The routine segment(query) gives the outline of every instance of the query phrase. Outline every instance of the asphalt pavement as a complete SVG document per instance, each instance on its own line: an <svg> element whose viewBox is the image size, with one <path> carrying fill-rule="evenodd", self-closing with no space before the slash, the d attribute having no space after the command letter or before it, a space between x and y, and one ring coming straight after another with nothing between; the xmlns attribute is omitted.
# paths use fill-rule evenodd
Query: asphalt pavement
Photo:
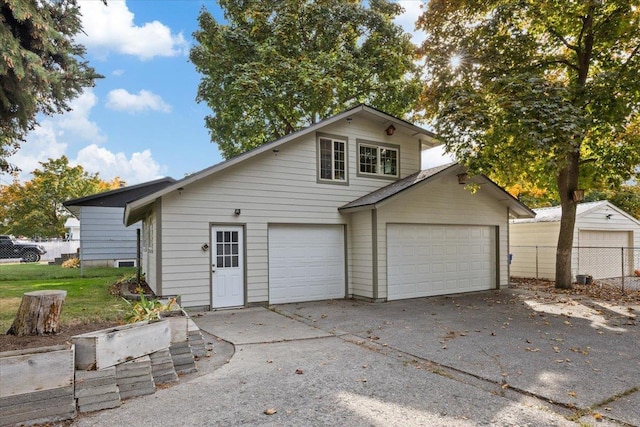
<svg viewBox="0 0 640 427"><path fill-rule="evenodd" d="M193 314L193 319L206 334L213 353L197 362L199 372L181 377L178 384L158 390L155 394L126 400L120 408L82 415L75 420L73 426L155 426L159 423L190 426L255 425L300 426L348 425L353 426L566 426L577 425L614 426L640 425L640 308L592 301L574 296L552 296L514 289L383 303L338 300Z"/></svg>

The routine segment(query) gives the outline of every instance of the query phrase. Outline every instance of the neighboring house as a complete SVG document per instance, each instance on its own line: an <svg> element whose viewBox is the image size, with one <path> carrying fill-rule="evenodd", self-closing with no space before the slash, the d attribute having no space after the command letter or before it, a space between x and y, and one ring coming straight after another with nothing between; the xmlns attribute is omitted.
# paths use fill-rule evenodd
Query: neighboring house
<svg viewBox="0 0 640 427"><path fill-rule="evenodd" d="M572 259L572 274L589 274L598 279L622 276L623 266L625 276L633 275L634 265L640 263L637 259L640 248L640 221L608 201L599 201L578 204L574 231ZM557 207L534 209L537 216L533 219L513 219L510 231L510 244L513 255L511 274L517 277L534 277L548 279L555 279L555 258L560 226L561 208Z"/></svg>
<svg viewBox="0 0 640 427"><path fill-rule="evenodd" d="M125 203L161 189L175 182L175 180L169 177L121 188L67 201L63 204L79 222L78 236L74 234L73 239L80 239L80 259L84 266L105 266L134 265L137 254L137 242L136 229L140 229L140 224L134 224L130 227L124 227L123 222L123 214Z"/></svg>
<svg viewBox="0 0 640 427"><path fill-rule="evenodd" d="M80 241L80 223L78 219L74 217L69 217L65 222L64 226L66 231L65 240L72 241Z"/></svg>
<svg viewBox="0 0 640 427"><path fill-rule="evenodd" d="M125 224L134 224L142 219L144 244L142 262L147 281L158 295L180 295L184 306L218 308L318 300L351 297L380 301L499 288L508 284L508 217L532 217L534 213L484 176L472 178L478 191L473 192L457 182L465 177L462 166L451 164L420 171L420 150L439 144L431 132L363 104L234 158L201 171L126 205Z"/></svg>

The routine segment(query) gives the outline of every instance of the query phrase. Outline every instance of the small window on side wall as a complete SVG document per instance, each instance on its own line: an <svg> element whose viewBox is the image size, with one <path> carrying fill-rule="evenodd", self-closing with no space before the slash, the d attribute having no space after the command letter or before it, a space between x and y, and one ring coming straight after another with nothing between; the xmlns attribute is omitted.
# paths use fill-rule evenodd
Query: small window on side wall
<svg viewBox="0 0 640 427"><path fill-rule="evenodd" d="M346 139L342 139L337 137L323 136L319 136L317 149L318 153L318 181L330 183L347 183L347 178Z"/></svg>
<svg viewBox="0 0 640 427"><path fill-rule="evenodd" d="M391 178L397 178L399 175L399 146L381 145L368 142L358 142L358 153L359 157L358 176L365 176Z"/></svg>

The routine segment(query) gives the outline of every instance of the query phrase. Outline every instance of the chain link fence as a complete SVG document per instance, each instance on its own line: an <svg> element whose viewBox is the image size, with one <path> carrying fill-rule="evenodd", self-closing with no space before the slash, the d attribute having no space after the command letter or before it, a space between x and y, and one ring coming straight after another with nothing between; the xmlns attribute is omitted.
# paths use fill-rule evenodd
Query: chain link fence
<svg viewBox="0 0 640 427"><path fill-rule="evenodd" d="M640 248L628 247L574 247L572 254L572 272L574 276L579 275L591 276L594 281L608 284L624 289L640 289ZM554 280L555 276L556 246L510 246L510 277L528 278Z"/></svg>

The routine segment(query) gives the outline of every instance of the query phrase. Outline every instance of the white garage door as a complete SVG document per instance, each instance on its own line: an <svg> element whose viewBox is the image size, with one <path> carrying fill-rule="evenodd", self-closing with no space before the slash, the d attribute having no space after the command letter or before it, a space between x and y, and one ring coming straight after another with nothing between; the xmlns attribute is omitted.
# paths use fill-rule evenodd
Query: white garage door
<svg viewBox="0 0 640 427"><path fill-rule="evenodd" d="M590 274L596 279L619 277L622 269L620 257L622 247L628 248L631 244L631 232L627 231L580 230L579 235L579 245L578 274ZM628 268L625 274L630 274L633 264L630 258L625 260L625 264ZM630 257L633 251L626 251L625 255Z"/></svg>
<svg viewBox="0 0 640 427"><path fill-rule="evenodd" d="M495 228L490 226L436 225L399 225L391 224L387 226L388 299L393 300L491 289L495 289Z"/></svg>
<svg viewBox="0 0 640 427"><path fill-rule="evenodd" d="M290 226L272 225L269 229L269 303L286 303L341 298L345 297L345 277L344 234L342 226L304 226L300 225Z"/></svg>

